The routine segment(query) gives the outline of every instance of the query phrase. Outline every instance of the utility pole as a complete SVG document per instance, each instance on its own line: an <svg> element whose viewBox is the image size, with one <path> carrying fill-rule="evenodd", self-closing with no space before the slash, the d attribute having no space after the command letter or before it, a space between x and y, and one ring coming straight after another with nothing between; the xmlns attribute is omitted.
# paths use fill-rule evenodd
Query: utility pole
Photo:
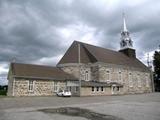
<svg viewBox="0 0 160 120"><path fill-rule="evenodd" d="M147 63L148 67L150 70L150 75L152 86L152 92L154 92L154 81L153 76L152 65L149 64L151 63L149 54L148 52L147 57Z"/></svg>
<svg viewBox="0 0 160 120"><path fill-rule="evenodd" d="M80 48L80 43L78 43L78 61L79 73L79 96L81 96L81 69L80 68L81 58L79 57L81 57L80 53L81 55L80 51L81 53Z"/></svg>
<svg viewBox="0 0 160 120"><path fill-rule="evenodd" d="M150 65L149 58L149 52L147 55L147 62L148 68L150 66L149 63Z"/></svg>

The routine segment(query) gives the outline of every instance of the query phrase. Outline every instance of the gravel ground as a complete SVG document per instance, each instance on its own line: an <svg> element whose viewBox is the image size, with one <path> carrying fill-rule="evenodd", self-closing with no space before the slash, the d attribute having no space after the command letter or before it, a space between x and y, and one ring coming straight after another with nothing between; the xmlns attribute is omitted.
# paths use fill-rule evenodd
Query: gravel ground
<svg viewBox="0 0 160 120"><path fill-rule="evenodd" d="M76 108L80 108L90 112L85 114L88 115L92 115L97 113L97 115L100 114L108 116L113 116L114 119L115 120L119 120L119 118L123 120L160 120L160 93L152 93L150 94L140 94L134 95L112 96L107 96L85 97L72 97L68 98L60 97L0 97L0 120L63 120L87 120L90 119L85 116L85 115L79 114L75 115L69 114L71 115L64 114L43 112L43 109L47 110L48 109L59 108L61 107L66 108L71 107L75 109ZM110 118L111 119L104 118L103 120L112 120L114 120ZM91 120L95 120L93 116Z"/></svg>

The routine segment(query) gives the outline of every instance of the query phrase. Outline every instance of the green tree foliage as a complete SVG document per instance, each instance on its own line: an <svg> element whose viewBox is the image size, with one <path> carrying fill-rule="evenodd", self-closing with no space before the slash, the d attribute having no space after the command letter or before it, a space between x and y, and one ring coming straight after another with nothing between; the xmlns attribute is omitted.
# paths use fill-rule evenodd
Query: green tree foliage
<svg viewBox="0 0 160 120"><path fill-rule="evenodd" d="M155 80L160 80L160 52L156 51L155 50L153 63L154 67L154 71L156 72L154 72L155 76Z"/></svg>

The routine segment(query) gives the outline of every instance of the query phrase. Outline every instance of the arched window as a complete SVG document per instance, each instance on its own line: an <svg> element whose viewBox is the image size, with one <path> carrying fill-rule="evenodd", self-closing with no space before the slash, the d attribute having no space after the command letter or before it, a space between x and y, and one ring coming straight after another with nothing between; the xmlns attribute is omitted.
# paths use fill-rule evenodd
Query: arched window
<svg viewBox="0 0 160 120"><path fill-rule="evenodd" d="M138 87L141 87L141 83L140 74L138 74L137 77L138 83Z"/></svg>
<svg viewBox="0 0 160 120"><path fill-rule="evenodd" d="M145 77L146 85L146 87L149 87L149 83L150 85L149 80L149 76L147 74Z"/></svg>
<svg viewBox="0 0 160 120"><path fill-rule="evenodd" d="M109 81L110 81L110 71L108 69L106 72L106 80Z"/></svg>
<svg viewBox="0 0 160 120"><path fill-rule="evenodd" d="M85 71L85 80L88 81L89 81L89 71Z"/></svg>
<svg viewBox="0 0 160 120"><path fill-rule="evenodd" d="M55 80L54 85L54 92L57 92L59 89L58 81L57 83Z"/></svg>
<svg viewBox="0 0 160 120"><path fill-rule="evenodd" d="M34 81L33 80L29 80L29 84L28 88L29 92L33 92L34 90Z"/></svg>
<svg viewBox="0 0 160 120"><path fill-rule="evenodd" d="M118 80L121 84L122 82L122 72L120 70L118 73Z"/></svg>
<svg viewBox="0 0 160 120"><path fill-rule="evenodd" d="M129 87L133 87L132 74L133 73L129 73L129 78L128 76L129 83Z"/></svg>

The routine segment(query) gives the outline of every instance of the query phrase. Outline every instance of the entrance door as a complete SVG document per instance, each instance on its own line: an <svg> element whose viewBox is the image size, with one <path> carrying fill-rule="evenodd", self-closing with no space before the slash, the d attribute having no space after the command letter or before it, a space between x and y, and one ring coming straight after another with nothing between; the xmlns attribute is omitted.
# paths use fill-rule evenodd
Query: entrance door
<svg viewBox="0 0 160 120"><path fill-rule="evenodd" d="M112 86L111 89L111 93L114 94L119 94L120 90L119 86Z"/></svg>
<svg viewBox="0 0 160 120"><path fill-rule="evenodd" d="M116 86L112 86L111 89L111 94L113 94L111 95L116 94Z"/></svg>

